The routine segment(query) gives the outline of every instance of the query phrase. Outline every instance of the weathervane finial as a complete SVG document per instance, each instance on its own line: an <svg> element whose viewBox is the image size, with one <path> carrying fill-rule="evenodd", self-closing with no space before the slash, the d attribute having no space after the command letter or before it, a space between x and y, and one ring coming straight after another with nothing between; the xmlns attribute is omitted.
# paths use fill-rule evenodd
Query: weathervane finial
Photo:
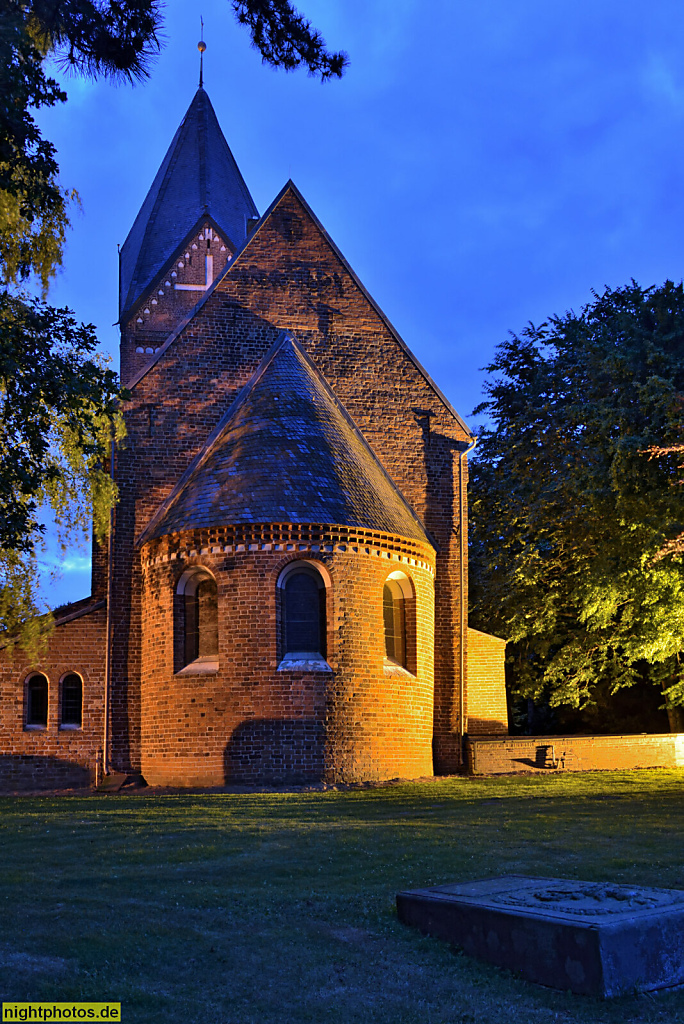
<svg viewBox="0 0 684 1024"><path fill-rule="evenodd" d="M201 15L200 22L201 20L201 38L197 46L200 56L199 88L203 88L203 55L206 49L206 44L203 39L203 19Z"/></svg>

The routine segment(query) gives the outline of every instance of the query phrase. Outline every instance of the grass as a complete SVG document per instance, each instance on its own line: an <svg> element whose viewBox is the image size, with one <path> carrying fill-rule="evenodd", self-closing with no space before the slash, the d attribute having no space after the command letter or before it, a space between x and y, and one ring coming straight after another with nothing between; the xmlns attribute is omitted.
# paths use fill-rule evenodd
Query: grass
<svg viewBox="0 0 684 1024"><path fill-rule="evenodd" d="M394 903L396 890L511 872L684 888L683 770L648 771L473 780L451 779L366 790L285 793L2 798L0 807L0 995L6 1000L121 1000L124 1024L280 1024L284 1022L358 1024L547 1024L551 1022L684 1022L684 990L602 1001L536 987L399 924Z"/></svg>

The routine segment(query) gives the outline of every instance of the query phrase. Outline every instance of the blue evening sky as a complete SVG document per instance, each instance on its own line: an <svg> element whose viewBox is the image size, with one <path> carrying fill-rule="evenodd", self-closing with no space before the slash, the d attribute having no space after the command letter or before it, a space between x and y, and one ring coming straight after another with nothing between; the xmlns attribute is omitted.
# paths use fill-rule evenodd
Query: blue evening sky
<svg viewBox="0 0 684 1024"><path fill-rule="evenodd" d="M200 12L206 25L205 85L230 146L261 212L291 176L358 274L425 367L468 422L482 394L483 368L507 332L586 303L594 290L635 279L643 285L681 279L684 254L684 17L676 0L572 0L431 0L299 0L298 6L322 32L331 49L346 48L352 62L343 80L322 85L301 71L289 75L263 66L225 0L171 0L166 9L165 46L148 82L133 88L66 78L67 104L40 115L45 134L57 145L63 184L78 189L83 209L75 214L63 268L49 297L96 325L102 346L118 364L117 307L117 244L123 242L197 85ZM89 558L76 549L67 556L61 581L44 588L51 605L89 593Z"/></svg>

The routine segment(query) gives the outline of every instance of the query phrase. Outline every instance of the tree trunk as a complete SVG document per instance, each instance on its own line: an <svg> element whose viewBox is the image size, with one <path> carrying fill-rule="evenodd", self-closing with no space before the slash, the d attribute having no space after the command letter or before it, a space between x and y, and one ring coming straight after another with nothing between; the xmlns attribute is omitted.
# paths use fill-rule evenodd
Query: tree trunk
<svg viewBox="0 0 684 1024"><path fill-rule="evenodd" d="M678 706L666 707L668 718L671 732L684 732L684 707Z"/></svg>

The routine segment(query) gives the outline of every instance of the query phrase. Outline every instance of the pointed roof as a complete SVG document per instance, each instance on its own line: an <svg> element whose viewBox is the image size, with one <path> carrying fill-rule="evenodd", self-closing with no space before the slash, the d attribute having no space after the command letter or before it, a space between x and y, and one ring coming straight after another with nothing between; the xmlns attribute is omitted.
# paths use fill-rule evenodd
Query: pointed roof
<svg viewBox="0 0 684 1024"><path fill-rule="evenodd" d="M283 333L228 411L202 451L140 537L139 543L183 530L244 523L315 523L354 526L413 539L435 547L419 518L395 486L361 434L316 367L290 335Z"/></svg>
<svg viewBox="0 0 684 1024"><path fill-rule="evenodd" d="M207 93L199 87L177 131L120 253L120 316L124 315L142 295L202 217L209 216L235 247L243 246L247 232L247 218L258 218L258 212L223 134Z"/></svg>

